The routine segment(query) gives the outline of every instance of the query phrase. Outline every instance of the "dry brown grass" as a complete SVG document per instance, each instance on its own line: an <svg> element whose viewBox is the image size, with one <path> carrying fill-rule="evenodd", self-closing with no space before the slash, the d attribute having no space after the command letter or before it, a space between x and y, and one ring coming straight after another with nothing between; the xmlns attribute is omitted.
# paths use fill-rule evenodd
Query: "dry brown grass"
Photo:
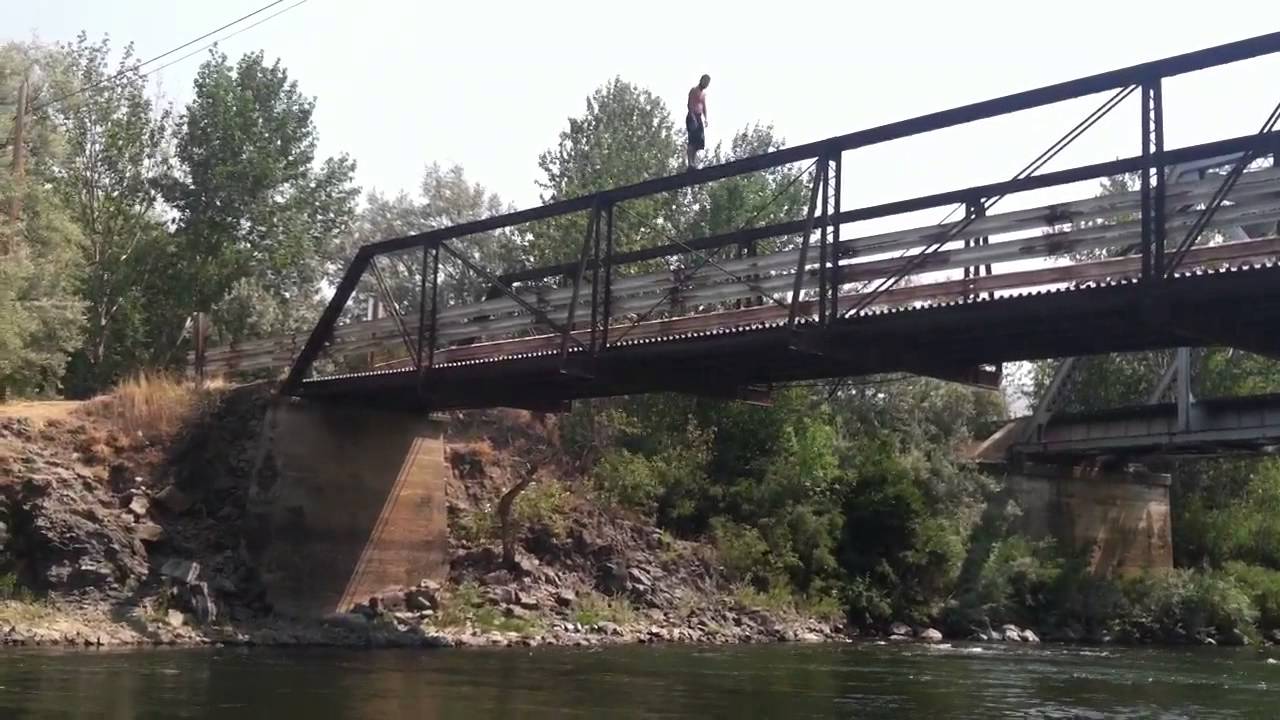
<svg viewBox="0 0 1280 720"><path fill-rule="evenodd" d="M149 443L159 443L173 438L200 412L221 387L207 384L202 388L189 381L169 374L144 372L123 381L107 394L95 398L84 405L83 412L89 417L105 422L117 433L127 439L141 439ZM99 451L104 439L109 446L121 442L117 437L98 438L93 436L89 444Z"/></svg>

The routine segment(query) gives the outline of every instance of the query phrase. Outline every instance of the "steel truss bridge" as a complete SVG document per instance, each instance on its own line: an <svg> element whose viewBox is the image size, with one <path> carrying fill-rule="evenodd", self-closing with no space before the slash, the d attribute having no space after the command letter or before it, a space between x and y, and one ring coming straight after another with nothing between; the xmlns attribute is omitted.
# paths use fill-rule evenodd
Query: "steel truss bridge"
<svg viewBox="0 0 1280 720"><path fill-rule="evenodd" d="M1001 362L1194 346L1229 346L1280 358L1280 236L1280 168L1273 163L1280 146L1280 104L1253 134L1184 147L1165 148L1162 84L1166 79L1280 51L1278 32L675 175L360 247L311 334L254 341L196 353L202 369L247 371L291 365L282 392L299 397L418 411L505 406L555 410L575 399L666 390L747 399L774 384L898 371L979 383L996 382ZM1103 101L1096 109L1010 180L875 205L842 207L841 179L848 151L1096 94ZM636 201L798 164L807 190L807 213L797 219L625 251L616 217ZM480 235L557 221L578 223L577 255L561 264L512 272L484 266L465 244ZM1131 97L1137 98L1133 156L1062 170L1042 170L1062 150ZM1005 211L997 204L1004 198L1128 173L1140 176L1136 191ZM965 210L954 222L855 236L851 224L955 205ZM469 273L491 290L484 300L449 303L442 293L444 265ZM1023 426L1021 442L1048 446L1069 437L1048 432L1048 404ZM414 271L415 298L393 298L387 275L394 267ZM354 300L358 291L382 296L385 315L362 316ZM1167 415L1173 432L1193 427L1177 404Z"/></svg>

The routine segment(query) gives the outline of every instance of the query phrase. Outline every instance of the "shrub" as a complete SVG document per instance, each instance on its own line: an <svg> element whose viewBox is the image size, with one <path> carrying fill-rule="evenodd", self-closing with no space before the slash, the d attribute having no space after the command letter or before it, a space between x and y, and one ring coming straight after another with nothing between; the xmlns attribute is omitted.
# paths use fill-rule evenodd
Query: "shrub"
<svg viewBox="0 0 1280 720"><path fill-rule="evenodd" d="M750 582L764 586L768 583L771 573L770 549L759 531L755 528L739 524L722 517L716 517L711 520L711 533L712 543L716 547L722 567L730 580L736 582Z"/></svg>
<svg viewBox="0 0 1280 720"><path fill-rule="evenodd" d="M1128 640L1159 640L1169 642L1186 641L1211 631L1230 637L1237 632L1249 638L1255 634L1254 625L1258 616L1246 592L1226 573L1186 570L1175 570L1164 573L1133 578L1122 584L1126 605L1116 624L1119 635Z"/></svg>
<svg viewBox="0 0 1280 720"><path fill-rule="evenodd" d="M7 572L0 575L0 600L10 600L22 602L33 602L34 596L29 589L22 585L16 574L12 572Z"/></svg>
<svg viewBox="0 0 1280 720"><path fill-rule="evenodd" d="M548 479L536 482L519 494L514 502L513 517L517 530L537 525L545 527L554 535L558 537L563 536L568 526L568 513L567 504L571 494L557 481Z"/></svg>
<svg viewBox="0 0 1280 720"><path fill-rule="evenodd" d="M635 619L635 613L628 600L624 597L607 597L596 592L586 592L578 596L574 605L574 617L576 622L585 626L593 625L603 622L610 622L620 625L631 624Z"/></svg>
<svg viewBox="0 0 1280 720"><path fill-rule="evenodd" d="M469 545L485 544L499 539L499 529L495 511L487 508L482 508L460 512L450 519L450 532L452 536Z"/></svg>
<svg viewBox="0 0 1280 720"><path fill-rule="evenodd" d="M605 501L615 505L632 509L651 515L656 507L657 501L663 489L660 475L656 470L655 461L620 448L613 448L606 452L594 470L593 475L597 489Z"/></svg>
<svg viewBox="0 0 1280 720"><path fill-rule="evenodd" d="M1253 607L1258 611L1258 623L1263 630L1280 629L1280 571L1234 561L1226 564L1225 573L1250 597Z"/></svg>
<svg viewBox="0 0 1280 720"><path fill-rule="evenodd" d="M893 604L890 597L883 587L864 574L850 579L842 588L842 596L850 621L866 627L884 624L893 620Z"/></svg>

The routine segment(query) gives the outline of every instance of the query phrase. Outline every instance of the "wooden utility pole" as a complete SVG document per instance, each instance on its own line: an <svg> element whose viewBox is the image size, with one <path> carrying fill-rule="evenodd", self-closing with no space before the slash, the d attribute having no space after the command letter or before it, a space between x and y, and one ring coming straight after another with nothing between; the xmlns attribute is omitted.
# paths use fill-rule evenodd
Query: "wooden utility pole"
<svg viewBox="0 0 1280 720"><path fill-rule="evenodd" d="M28 108L29 74L25 74L18 89L17 105L14 125L11 173L12 177L12 193L9 211L10 222L15 226L7 235L3 249L6 254L12 251L12 236L16 234L16 224L21 216L26 163L25 136Z"/></svg>

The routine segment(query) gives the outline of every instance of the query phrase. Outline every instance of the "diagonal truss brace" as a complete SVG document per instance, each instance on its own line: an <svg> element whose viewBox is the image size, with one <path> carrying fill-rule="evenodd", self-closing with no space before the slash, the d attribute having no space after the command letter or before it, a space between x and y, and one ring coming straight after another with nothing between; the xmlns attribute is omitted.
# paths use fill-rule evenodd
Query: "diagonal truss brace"
<svg viewBox="0 0 1280 720"><path fill-rule="evenodd" d="M549 317L546 312L530 303L497 277L474 262L463 253L458 252L441 240L438 247L460 262L464 267L478 275L535 317L538 321L550 327L558 333L563 333L580 346L586 347L577 338L573 338L568 329Z"/></svg>
<svg viewBox="0 0 1280 720"><path fill-rule="evenodd" d="M377 257L370 259L370 264L376 283L390 313L393 318L401 338L410 357L415 358L419 356L420 352L414 345L403 317L391 291L390 287L382 271L377 262Z"/></svg>

